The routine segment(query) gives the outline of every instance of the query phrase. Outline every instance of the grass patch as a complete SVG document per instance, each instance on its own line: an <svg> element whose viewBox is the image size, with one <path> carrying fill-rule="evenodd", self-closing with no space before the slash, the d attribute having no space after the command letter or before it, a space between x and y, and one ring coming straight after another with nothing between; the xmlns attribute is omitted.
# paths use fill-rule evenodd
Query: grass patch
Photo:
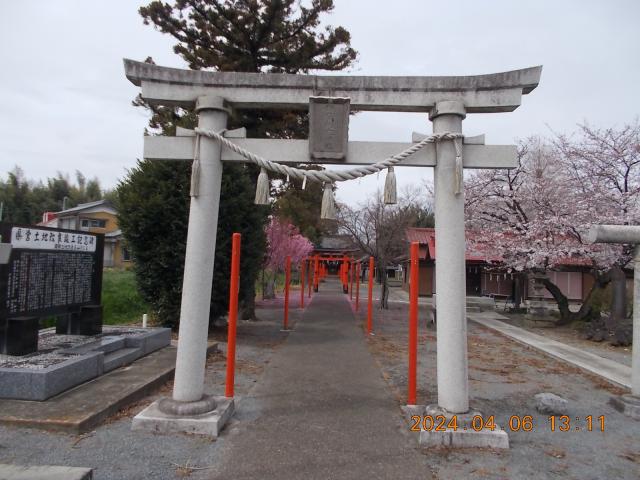
<svg viewBox="0 0 640 480"><path fill-rule="evenodd" d="M149 307L143 300L138 292L134 272L125 270L103 270L102 296L103 312L104 312L103 323L109 325L141 322L142 314L149 312Z"/></svg>

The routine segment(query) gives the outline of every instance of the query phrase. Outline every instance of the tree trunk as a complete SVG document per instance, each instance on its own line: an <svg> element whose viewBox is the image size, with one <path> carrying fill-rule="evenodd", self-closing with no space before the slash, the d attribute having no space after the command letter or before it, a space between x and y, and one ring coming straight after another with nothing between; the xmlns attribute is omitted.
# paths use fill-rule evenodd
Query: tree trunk
<svg viewBox="0 0 640 480"><path fill-rule="evenodd" d="M263 299L275 299L276 297L275 291L276 287L275 286L277 275L275 272L270 272L264 276L266 276L266 280L264 284L263 291Z"/></svg>
<svg viewBox="0 0 640 480"><path fill-rule="evenodd" d="M600 310L594 308L591 304L591 298L594 292L598 289L604 289L610 281L610 274L600 275L594 273L596 280L580 308L576 313L569 310L569 303L568 299L557 286L546 277L542 282L554 298L557 303L560 314L560 318L556 325L566 325L576 321L596 319L600 317Z"/></svg>
<svg viewBox="0 0 640 480"><path fill-rule="evenodd" d="M244 299L242 304L241 319L246 320L257 320L255 309L255 295L256 297L255 285L253 285L248 293L248 297Z"/></svg>
<svg viewBox="0 0 640 480"><path fill-rule="evenodd" d="M606 325L609 330L615 330L616 327L626 319L627 302L626 289L626 277L623 271L620 267L616 266L611 269L612 297L611 302L610 315L607 320Z"/></svg>
<svg viewBox="0 0 640 480"><path fill-rule="evenodd" d="M382 260L377 264L378 273L377 277L379 282L381 284L380 309L388 309L388 304L389 290L386 272L386 261Z"/></svg>
<svg viewBox="0 0 640 480"><path fill-rule="evenodd" d="M522 306L523 302L523 294L524 274L515 274L514 277L513 300L514 304L514 308L518 309Z"/></svg>

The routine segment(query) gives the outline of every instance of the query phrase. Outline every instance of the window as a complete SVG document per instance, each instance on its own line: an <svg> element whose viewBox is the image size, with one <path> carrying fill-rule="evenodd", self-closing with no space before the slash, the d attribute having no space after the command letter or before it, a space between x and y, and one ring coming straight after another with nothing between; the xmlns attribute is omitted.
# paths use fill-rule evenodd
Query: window
<svg viewBox="0 0 640 480"><path fill-rule="evenodd" d="M122 246L122 257L123 261L131 261L131 256L129 251L126 247Z"/></svg>
<svg viewBox="0 0 640 480"><path fill-rule="evenodd" d="M105 228L106 226L106 220L104 219L91 219L83 218L85 219L81 219L81 228Z"/></svg>
<svg viewBox="0 0 640 480"><path fill-rule="evenodd" d="M91 219L91 221L90 226L93 227L101 228L105 228L106 224L106 220L96 219Z"/></svg>

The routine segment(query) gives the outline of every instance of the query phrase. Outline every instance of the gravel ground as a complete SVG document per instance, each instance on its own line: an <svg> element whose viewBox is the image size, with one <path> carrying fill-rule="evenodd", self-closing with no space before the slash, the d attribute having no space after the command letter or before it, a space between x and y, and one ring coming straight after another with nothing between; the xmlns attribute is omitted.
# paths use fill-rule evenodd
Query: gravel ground
<svg viewBox="0 0 640 480"><path fill-rule="evenodd" d="M216 441L193 435L161 435L131 430L131 418L157 398L171 394L172 382L167 383L155 394L117 414L95 430L80 436L60 433L0 426L0 463L36 465L62 465L94 468L94 480L150 479L172 479L179 478L202 479L208 477L207 467L216 462L217 455L227 435L233 435L239 422L243 421L245 415L242 405L242 397L255 385L273 353L286 337L287 333L280 332L282 317L281 299L264 303L258 311L260 322L239 322L237 335L236 392L237 410L221 437ZM224 355L226 344L220 344L221 352L210 356L208 360L206 374L206 390L210 393L223 394L226 364ZM226 329L221 329L212 333L211 338L226 343ZM290 321L294 323L299 313L292 308ZM292 307L297 304L292 298Z"/></svg>
<svg viewBox="0 0 640 480"><path fill-rule="evenodd" d="M612 346L608 341L596 342L584 338L584 334L580 325L571 325L554 327L540 328L532 327L527 321L523 314L507 314L500 312L508 320L500 320L519 327L534 333L590 352L600 356L626 365L631 367L631 347Z"/></svg>
<svg viewBox="0 0 640 480"><path fill-rule="evenodd" d="M633 421L617 412L607 403L611 395L626 392L599 378L526 347L471 322L468 328L470 406L480 411L486 417L494 414L496 423L509 432L511 449L507 451L477 450L423 450L431 469L431 478L441 479L458 478L501 478L509 479L532 478L605 479L640 479L640 421ZM388 383L396 394L399 406L406 403L407 379L407 305L395 305L383 312L374 307L374 335L366 340ZM436 350L435 327L421 320L419 330L418 404L436 404ZM551 431L548 416L535 411L533 395L540 392L552 392L569 400L570 431ZM509 420L512 415L521 419L526 415L532 415L533 427L529 432L509 430ZM605 416L605 431L586 431L586 415ZM361 310L358 321L365 325L367 308ZM427 318L422 308L420 319Z"/></svg>
<svg viewBox="0 0 640 480"><path fill-rule="evenodd" d="M421 451L425 459L425 479L479 478L514 479L534 478L601 479L640 479L640 422L629 420L607 404L610 396L624 392L602 380L471 323L469 327L470 387L471 405L486 416L494 415L497 424L507 428L512 415L533 417L533 428L531 432L510 431L511 449L507 451L434 449ZM218 441L190 435L162 435L130 431L131 417L161 395L169 395L172 386L169 382L156 394L114 416L96 430L80 436L0 426L0 463L82 466L95 468L95 479L168 479L183 478L204 479L210 476L208 467L218 462L226 444L242 431L240 427L252 417L252 408L243 405L242 399L259 380L273 353L289 334L280 332L282 317L282 299L262 303L258 310L259 322L240 322L238 329L238 346L236 380L237 412ZM389 311L375 310L374 328L376 335L365 339L385 379L398 400L397 416L406 400L407 305L393 305ZM419 403L435 403L435 330L421 321L420 328ZM545 391L556 393L570 401L571 432L550 431L547 415L538 414L534 408L533 395ZM206 383L208 392L220 394L224 391L224 344L221 352L210 357L207 366ZM586 415L605 416L605 432L585 430ZM299 313L296 307L300 295L293 293L290 322L294 325ZM358 322L365 323L366 302L362 301ZM221 330L212 334L212 338L225 341L225 332Z"/></svg>

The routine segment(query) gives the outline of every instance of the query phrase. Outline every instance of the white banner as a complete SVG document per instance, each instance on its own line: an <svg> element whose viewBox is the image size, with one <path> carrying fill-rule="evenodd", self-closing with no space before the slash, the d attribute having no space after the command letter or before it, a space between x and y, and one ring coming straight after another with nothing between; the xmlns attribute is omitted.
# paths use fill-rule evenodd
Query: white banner
<svg viewBox="0 0 640 480"><path fill-rule="evenodd" d="M76 233L70 232L63 232L24 227L12 227L11 236L11 243L14 248L19 248L39 250L72 251L96 252L97 236L81 232Z"/></svg>

